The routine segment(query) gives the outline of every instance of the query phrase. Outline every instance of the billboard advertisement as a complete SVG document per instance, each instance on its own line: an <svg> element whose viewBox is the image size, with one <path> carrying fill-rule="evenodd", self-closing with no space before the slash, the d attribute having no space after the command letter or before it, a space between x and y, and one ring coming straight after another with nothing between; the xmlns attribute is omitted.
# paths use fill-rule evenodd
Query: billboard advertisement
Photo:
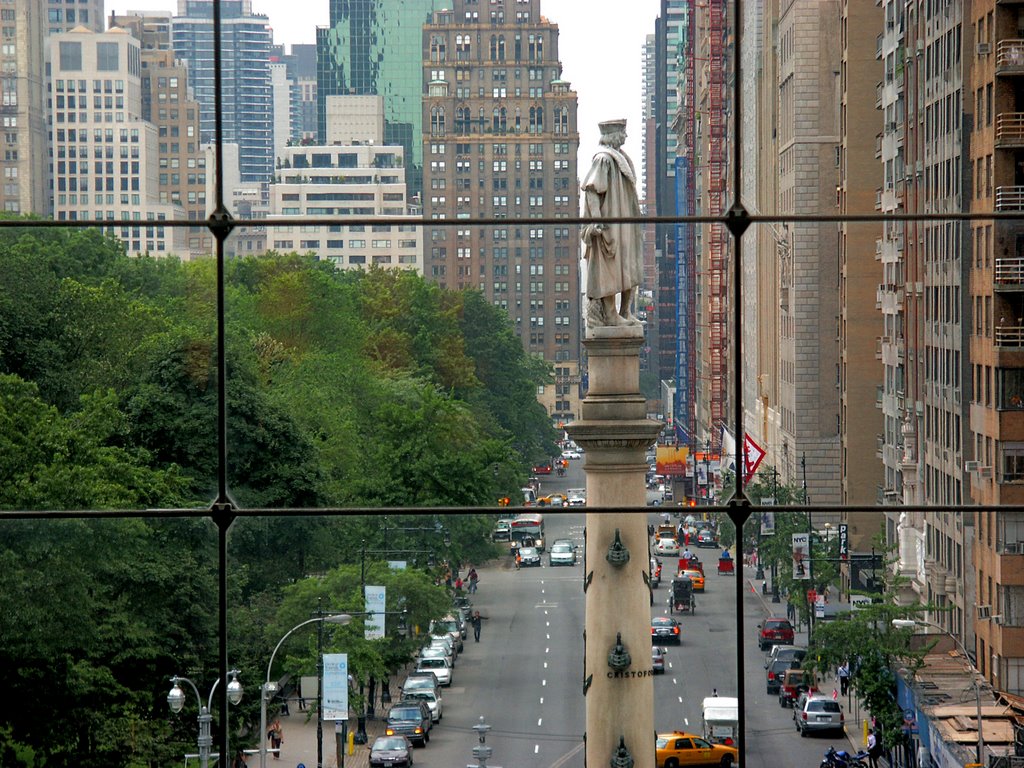
<svg viewBox="0 0 1024 768"><path fill-rule="evenodd" d="M679 447L658 445L656 454L657 474L665 476L685 476L686 472L686 466L689 453L689 449L685 447Z"/></svg>

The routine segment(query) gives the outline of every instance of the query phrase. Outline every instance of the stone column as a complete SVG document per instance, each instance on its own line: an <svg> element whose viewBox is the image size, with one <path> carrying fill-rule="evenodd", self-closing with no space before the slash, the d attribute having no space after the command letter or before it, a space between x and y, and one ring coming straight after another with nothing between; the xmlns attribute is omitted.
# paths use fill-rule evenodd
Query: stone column
<svg viewBox="0 0 1024 768"><path fill-rule="evenodd" d="M582 419L566 427L572 439L584 448L588 507L636 509L586 513L586 617L584 686L586 707L586 766L605 768L620 749L620 739L639 768L655 768L652 668L651 664L649 562L645 476L647 468L644 451L655 441L662 425L646 418L646 401L639 388L639 352L644 339L640 327L603 327L590 329L584 345L588 353L589 391L582 404ZM616 540L616 530L621 544L629 553L628 562L617 566L607 557ZM623 655L616 653L617 670L609 660L618 638L630 658L629 666L621 667Z"/></svg>

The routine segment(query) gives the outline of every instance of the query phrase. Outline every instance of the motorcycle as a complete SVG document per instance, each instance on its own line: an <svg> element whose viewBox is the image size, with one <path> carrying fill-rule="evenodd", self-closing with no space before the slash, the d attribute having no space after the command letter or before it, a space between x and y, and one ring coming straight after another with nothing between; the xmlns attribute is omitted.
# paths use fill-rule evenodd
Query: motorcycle
<svg viewBox="0 0 1024 768"><path fill-rule="evenodd" d="M865 761L868 756L867 751L860 751L855 754L851 754L844 750L837 750L830 746L828 750L824 753L824 758L820 764L820 768L866 768L867 764Z"/></svg>

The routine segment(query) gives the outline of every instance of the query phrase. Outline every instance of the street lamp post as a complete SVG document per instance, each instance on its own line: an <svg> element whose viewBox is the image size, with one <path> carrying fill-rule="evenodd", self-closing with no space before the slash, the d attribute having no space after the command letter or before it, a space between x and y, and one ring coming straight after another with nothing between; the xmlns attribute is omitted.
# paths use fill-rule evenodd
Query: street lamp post
<svg viewBox="0 0 1024 768"><path fill-rule="evenodd" d="M980 689L977 677L978 672L972 661L969 653L957 637L947 630L936 624L925 621L909 619L892 619L891 625L898 628L911 628L919 626L937 629L941 633L949 637L963 654L975 671L973 682L976 696L976 713L978 733L976 748L976 763L983 764L984 744Z"/></svg>
<svg viewBox="0 0 1024 768"><path fill-rule="evenodd" d="M322 720L321 713L322 661L322 627L323 623L346 625L351 621L351 615L343 613L339 614L324 614L318 606L318 615L300 623L291 629L279 640L272 653L268 664L266 680L261 689L261 729L260 768L266 768L266 761L267 747L266 743L267 719L267 703L277 690L277 686L271 679L273 662L277 652L288 637L297 630L310 624L318 623L318 697L317 713L318 725L318 766L322 766Z"/></svg>
<svg viewBox="0 0 1024 768"><path fill-rule="evenodd" d="M184 706L186 695L180 686L180 682L188 683L195 693L199 707L198 721L199 725L198 745L200 762L200 768L208 768L212 741L211 729L212 715L210 711L215 690L220 681L219 676L211 688L207 703L204 707L198 688L190 679L179 676L171 677L172 688L167 697L168 704L172 712L176 714L180 712ZM231 704L238 704L241 700L243 692L242 686L238 679L239 670L233 669L227 673L233 677L228 684L228 698ZM225 713L225 729L228 715Z"/></svg>

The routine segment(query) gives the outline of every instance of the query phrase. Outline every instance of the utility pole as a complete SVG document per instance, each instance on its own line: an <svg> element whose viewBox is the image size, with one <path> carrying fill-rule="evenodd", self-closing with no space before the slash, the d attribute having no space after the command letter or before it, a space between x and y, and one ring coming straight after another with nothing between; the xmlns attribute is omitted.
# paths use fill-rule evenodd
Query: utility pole
<svg viewBox="0 0 1024 768"><path fill-rule="evenodd" d="M813 537L814 533L813 528L812 514L808 505L807 513L808 535L807 562L808 560L808 573L810 584L810 590L816 593L814 581L813 560ZM805 505L809 504L807 489L806 460L806 454L802 452L801 461L803 501ZM815 604L809 604L808 621L808 640L813 634L813 630L815 614Z"/></svg>

